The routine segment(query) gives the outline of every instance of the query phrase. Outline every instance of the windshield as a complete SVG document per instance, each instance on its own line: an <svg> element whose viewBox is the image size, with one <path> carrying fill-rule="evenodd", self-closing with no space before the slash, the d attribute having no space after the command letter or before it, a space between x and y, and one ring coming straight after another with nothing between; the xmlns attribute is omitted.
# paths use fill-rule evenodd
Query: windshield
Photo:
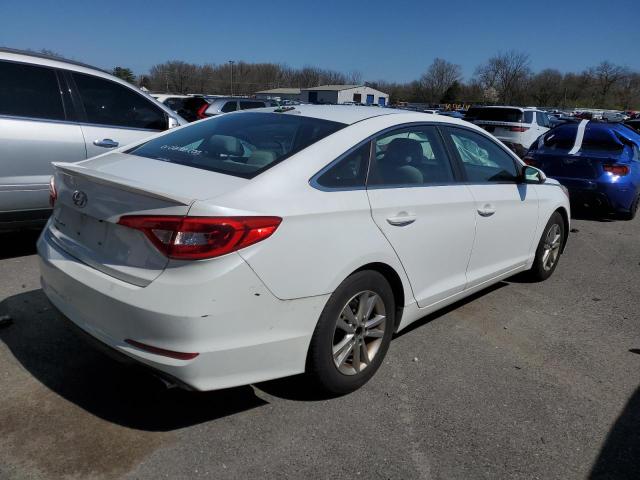
<svg viewBox="0 0 640 480"><path fill-rule="evenodd" d="M242 113L222 115L161 136L129 151L130 154L212 171L244 178L252 178L292 155L346 126L346 124L290 114L259 112Z"/></svg>

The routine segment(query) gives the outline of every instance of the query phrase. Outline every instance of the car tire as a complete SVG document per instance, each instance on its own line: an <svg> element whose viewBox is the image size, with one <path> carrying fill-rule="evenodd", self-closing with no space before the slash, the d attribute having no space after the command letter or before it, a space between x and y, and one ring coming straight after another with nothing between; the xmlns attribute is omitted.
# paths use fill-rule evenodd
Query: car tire
<svg viewBox="0 0 640 480"><path fill-rule="evenodd" d="M622 220L633 220L635 217L639 208L640 200L640 193L635 199L630 208L629 212L622 212L618 214L618 218Z"/></svg>
<svg viewBox="0 0 640 480"><path fill-rule="evenodd" d="M307 373L315 385L324 392L335 395L345 394L356 390L366 383L376 372L380 366L388 349L392 337L395 324L395 304L393 292L386 278L376 271L364 270L353 274L343 281L330 297L322 312L312 337L307 360Z"/></svg>
<svg viewBox="0 0 640 480"><path fill-rule="evenodd" d="M531 280L536 281L543 281L549 278L555 270L559 262L565 237L566 226L562 215L556 211L549 220L543 232L537 248L533 264L528 273Z"/></svg>

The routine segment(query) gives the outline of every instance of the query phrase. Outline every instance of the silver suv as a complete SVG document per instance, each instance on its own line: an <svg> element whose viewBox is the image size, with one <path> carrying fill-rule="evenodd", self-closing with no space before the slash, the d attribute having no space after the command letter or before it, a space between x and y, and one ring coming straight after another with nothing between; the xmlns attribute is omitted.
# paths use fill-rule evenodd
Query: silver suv
<svg viewBox="0 0 640 480"><path fill-rule="evenodd" d="M149 135L187 123L168 108L135 87L105 72L90 66L34 53L0 48L0 231L39 224L50 215L48 184L52 171L51 161L75 162L104 153L118 146L138 141Z"/></svg>

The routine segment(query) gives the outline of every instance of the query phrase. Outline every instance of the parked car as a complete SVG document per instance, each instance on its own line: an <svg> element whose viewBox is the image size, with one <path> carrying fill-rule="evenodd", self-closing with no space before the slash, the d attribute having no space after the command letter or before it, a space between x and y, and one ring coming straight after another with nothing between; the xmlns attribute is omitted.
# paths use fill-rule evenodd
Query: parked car
<svg viewBox="0 0 640 480"><path fill-rule="evenodd" d="M55 210L38 242L43 290L54 305L76 325L115 352L146 365L172 382L198 390L218 389L307 372L324 390L343 394L362 386L381 365L393 334L423 316L523 270L538 281L550 277L557 265L569 231L569 201L561 186L533 167L528 167L492 136L477 127L455 119L396 110L359 107L301 105L224 114L78 164L57 163L52 192Z"/></svg>
<svg viewBox="0 0 640 480"><path fill-rule="evenodd" d="M602 115L602 120L606 121L607 122L622 122L630 117L627 116L627 115L621 112L603 112Z"/></svg>
<svg viewBox="0 0 640 480"><path fill-rule="evenodd" d="M250 109L270 107L273 102L269 100L265 100L231 97L221 97L214 99L209 107L205 110L204 114L209 117L240 110L246 110Z"/></svg>
<svg viewBox="0 0 640 480"><path fill-rule="evenodd" d="M449 111L439 111L440 115L446 116L454 118L463 119L466 115L458 111L451 110Z"/></svg>
<svg viewBox="0 0 640 480"><path fill-rule="evenodd" d="M151 94L151 96L155 98L160 102L164 104L183 118L189 122L207 118L205 114L206 109L209 107L210 103L206 100L204 96L198 95L179 95L157 94Z"/></svg>
<svg viewBox="0 0 640 480"><path fill-rule="evenodd" d="M546 175L556 179L569 190L572 203L576 206L616 213L623 218L632 219L636 214L640 197L640 134L620 123L603 123L584 120L577 124L573 123L559 126L544 135L533 145L525 158L526 163L542 169Z"/></svg>
<svg viewBox="0 0 640 480"><path fill-rule="evenodd" d="M545 112L531 108L492 106L484 107L471 107L464 118L478 125L494 135L516 153L519 157L523 157L533 142L543 133L549 130L551 125L548 116Z"/></svg>
<svg viewBox="0 0 640 480"><path fill-rule="evenodd" d="M44 55L2 48L0 52L0 229L4 230L42 224L50 214L49 195L49 180L53 171L52 162L61 161L72 162L86 159L186 122L168 108L130 84L93 67Z"/></svg>

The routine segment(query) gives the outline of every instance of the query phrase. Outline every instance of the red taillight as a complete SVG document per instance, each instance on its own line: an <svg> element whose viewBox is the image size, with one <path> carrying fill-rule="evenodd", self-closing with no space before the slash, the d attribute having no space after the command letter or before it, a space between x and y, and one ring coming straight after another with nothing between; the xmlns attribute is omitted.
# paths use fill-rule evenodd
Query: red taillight
<svg viewBox="0 0 640 480"><path fill-rule="evenodd" d="M192 217L166 216L125 216L120 218L119 224L142 231L158 250L170 258L181 259L205 259L220 256L240 249L264 240L273 234L282 221L280 217Z"/></svg>
<svg viewBox="0 0 640 480"><path fill-rule="evenodd" d="M203 119L208 117L205 114L205 112L210 105L210 104L206 102L197 110L196 115L196 117L199 119Z"/></svg>
<svg viewBox="0 0 640 480"><path fill-rule="evenodd" d="M623 176L627 175L630 171L628 166L624 165L609 164L605 164L604 163L603 168L605 172L609 172L615 175L619 176Z"/></svg>
<svg viewBox="0 0 640 480"><path fill-rule="evenodd" d="M179 352L160 348L149 345L130 339L125 339L125 342L135 347L155 354L177 359L184 360L190 360L198 356L200 353L193 353Z"/></svg>
<svg viewBox="0 0 640 480"><path fill-rule="evenodd" d="M512 126L508 129L511 131L514 132L524 132L528 130L529 128L530 127Z"/></svg>
<svg viewBox="0 0 640 480"><path fill-rule="evenodd" d="M526 155L523 159L524 162L528 165L532 166L537 167L538 163L532 156Z"/></svg>
<svg viewBox="0 0 640 480"><path fill-rule="evenodd" d="M53 175L50 179L49 186L49 203L52 208L53 208L57 199L57 191L55 187L55 181Z"/></svg>

